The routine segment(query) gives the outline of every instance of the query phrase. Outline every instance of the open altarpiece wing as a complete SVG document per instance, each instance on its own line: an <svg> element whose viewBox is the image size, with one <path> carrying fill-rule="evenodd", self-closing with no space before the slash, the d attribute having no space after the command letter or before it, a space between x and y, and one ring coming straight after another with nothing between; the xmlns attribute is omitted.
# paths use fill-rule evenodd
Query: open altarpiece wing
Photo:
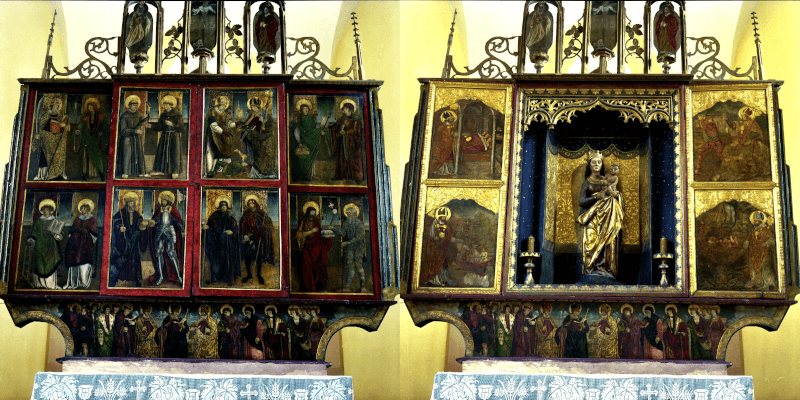
<svg viewBox="0 0 800 400"><path fill-rule="evenodd" d="M685 14L689 2L644 2L644 10L618 2L527 1L520 36L491 38L486 45L488 58L473 69L458 70L448 53L441 78L421 79L421 93L402 199L401 273L407 285L406 304L418 327L437 320L453 324L465 338L466 357L655 360L723 360L732 334L747 325L777 330L794 298L798 284L797 239L791 211L789 170L784 161L782 116L777 94L783 82L763 79L759 53L746 73L731 69L716 58L720 44L712 37L686 37ZM584 6L583 17L566 30L564 8Z"/></svg>
<svg viewBox="0 0 800 400"><path fill-rule="evenodd" d="M312 37L286 37L284 1L247 1L243 9L226 9L224 2L184 2L182 17L165 31L162 1L130 1L123 3L120 37L90 39L86 45L88 58L73 69L59 70L48 54L41 79L23 79L10 161L6 167L0 239L0 293L17 327L37 320L52 324L64 335L67 357L238 359L246 360L323 361L332 334L349 325L375 331L392 302L384 300L384 293L397 293L395 228L392 222L389 172L384 160L382 119L377 93L382 81L364 80L356 18L353 14L356 53L348 70L332 69L317 59L320 43ZM154 64L155 74L140 73L147 62ZM172 65L180 71L171 75L161 69Z"/></svg>

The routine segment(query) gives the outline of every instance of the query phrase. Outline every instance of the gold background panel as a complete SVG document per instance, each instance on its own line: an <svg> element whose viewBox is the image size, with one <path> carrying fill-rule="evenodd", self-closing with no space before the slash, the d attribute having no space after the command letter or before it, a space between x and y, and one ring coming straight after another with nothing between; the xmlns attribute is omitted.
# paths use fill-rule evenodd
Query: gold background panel
<svg viewBox="0 0 800 400"><path fill-rule="evenodd" d="M759 111L759 115L767 111L765 90L761 89L749 90L735 90L726 89L726 90L692 91L692 117L712 107L718 103L728 101L739 101Z"/></svg>
<svg viewBox="0 0 800 400"><path fill-rule="evenodd" d="M771 190L714 190L712 191L695 191L694 214L695 218L723 202L734 200L747 202L759 209L768 212L774 217L773 202L773 194Z"/></svg>
<svg viewBox="0 0 800 400"><path fill-rule="evenodd" d="M579 194L580 186L583 182L583 170L586 164L585 156L574 159L558 156L558 183L556 212L555 219L556 243L563 244L577 244L577 236L575 224L576 216L576 199ZM612 154L605 157L605 166L607 173L613 163L620 165L619 183L624 203L623 208L624 214L622 233L622 243L628 245L640 245L639 156L629 159L621 159ZM578 174L577 169L580 169L580 179L573 182L573 176ZM547 214L547 220L553 218L552 214Z"/></svg>

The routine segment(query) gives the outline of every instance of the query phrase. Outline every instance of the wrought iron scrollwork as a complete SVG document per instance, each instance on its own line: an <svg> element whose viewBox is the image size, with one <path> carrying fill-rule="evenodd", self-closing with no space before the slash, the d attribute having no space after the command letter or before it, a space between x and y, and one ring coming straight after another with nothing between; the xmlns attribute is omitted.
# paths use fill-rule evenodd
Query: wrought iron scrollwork
<svg viewBox="0 0 800 400"><path fill-rule="evenodd" d="M75 67L71 69L67 66L64 67L66 71L58 71L52 62L51 57L47 61L47 77L49 78L51 73L56 77L68 77L76 73L82 79L110 79L112 74L117 72L116 66L112 66L97 57L106 54L116 58L119 54L111 49L118 48L117 44L111 44L112 41L120 39L117 37L103 38L99 37L95 37L88 40L85 45L85 51L88 58L84 60Z"/></svg>
<svg viewBox="0 0 800 400"><path fill-rule="evenodd" d="M642 24L638 24L631 25L631 22L628 18L625 28L626 38L624 47L626 51L624 59L625 63L628 64L628 57L632 56L641 60L644 62L643 54L645 49L640 44L638 37L643 37Z"/></svg>
<svg viewBox="0 0 800 400"><path fill-rule="evenodd" d="M225 56L224 58L226 65L228 61L228 57L232 56L241 60L244 61L242 54L244 53L244 49L240 45L237 37L243 37L242 25L240 24L231 25L231 21L226 18L225 34L226 38L224 46L225 48Z"/></svg>
<svg viewBox="0 0 800 400"><path fill-rule="evenodd" d="M512 45L511 40L519 40L519 36L503 37L491 37L485 44L485 50L488 57L478 64L475 68L471 69L467 66L464 67L465 71L459 71L452 63L452 59L448 59L448 71L452 71L452 76L462 76L466 77L477 73L481 79L503 79L510 78L512 73L516 73L517 69L516 65L512 66L498 57L504 53L507 53L515 58L518 56L517 45Z"/></svg>
<svg viewBox="0 0 800 400"><path fill-rule="evenodd" d="M303 60L297 63L290 68L289 73L297 79L303 79L320 80L325 79L326 75L353 80L357 80L357 64L355 59L347 71L340 73L340 68L332 69L317 58L320 46L319 42L313 37L308 37L294 38L288 37L288 41L294 41L294 50L286 53L289 58L296 55L307 56Z"/></svg>
<svg viewBox="0 0 800 400"><path fill-rule="evenodd" d="M179 58L183 48L183 40L180 39L184 32L184 28L182 24L183 17L179 21L166 32L165 36L170 37L167 47L163 50L164 56L162 60L162 63L168 59Z"/></svg>
<svg viewBox="0 0 800 400"><path fill-rule="evenodd" d="M579 22L571 27L565 34L571 38L564 50L564 56L562 60L562 66L569 59L579 57L583 50L584 44L583 38L584 26Z"/></svg>
<svg viewBox="0 0 800 400"><path fill-rule="evenodd" d="M724 79L726 75L741 78L746 78L750 80L756 80L758 71L757 57L753 57L753 61L749 69L743 73L739 72L741 68L732 69L717 58L720 50L720 42L714 37L707 36L698 38L688 37L687 39L694 42L693 50L687 52L687 57L691 57L695 55L708 55L708 57L693 65L690 65L690 74L697 79L708 79L719 80Z"/></svg>

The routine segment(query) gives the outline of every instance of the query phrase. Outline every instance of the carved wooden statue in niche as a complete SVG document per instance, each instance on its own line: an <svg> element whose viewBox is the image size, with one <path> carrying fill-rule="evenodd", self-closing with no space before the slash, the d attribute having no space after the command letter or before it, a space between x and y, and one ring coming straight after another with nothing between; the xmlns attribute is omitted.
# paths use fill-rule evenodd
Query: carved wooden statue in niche
<svg viewBox="0 0 800 400"><path fill-rule="evenodd" d="M581 209L581 213L577 220L582 227L581 248L583 264L581 283L615 283L618 273L618 257L620 246L620 233L624 216L622 195L617 190L619 166L614 165L610 168L611 172L607 177L602 152L588 152L585 179L581 187L579 204Z"/></svg>

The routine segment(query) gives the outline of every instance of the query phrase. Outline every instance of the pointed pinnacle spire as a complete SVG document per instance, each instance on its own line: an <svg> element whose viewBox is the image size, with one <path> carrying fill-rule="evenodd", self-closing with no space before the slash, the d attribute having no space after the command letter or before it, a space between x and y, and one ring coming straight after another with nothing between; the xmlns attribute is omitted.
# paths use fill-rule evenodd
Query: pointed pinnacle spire
<svg viewBox="0 0 800 400"><path fill-rule="evenodd" d="M357 26L358 26L357 17L355 12L351 12L351 17L354 33L354 37L356 41L360 41Z"/></svg>

